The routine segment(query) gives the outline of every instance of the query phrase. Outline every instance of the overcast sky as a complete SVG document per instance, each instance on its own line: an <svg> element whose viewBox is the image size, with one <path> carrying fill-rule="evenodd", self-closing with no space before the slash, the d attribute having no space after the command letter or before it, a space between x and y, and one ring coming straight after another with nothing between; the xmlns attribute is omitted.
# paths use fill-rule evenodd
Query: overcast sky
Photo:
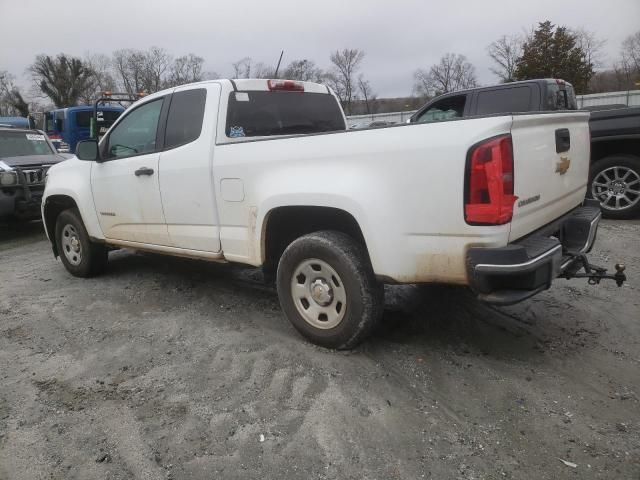
<svg viewBox="0 0 640 480"><path fill-rule="evenodd" d="M427 68L447 52L464 54L475 65L479 81L483 84L493 83L495 78L489 69L491 63L485 47L503 34L517 34L546 19L558 24L589 29L607 41L603 57L608 65L618 58L622 39L640 29L640 0L395 0L325 0L316 2L287 0L202 1L190 0L110 0L97 2L84 0L0 0L0 70L8 70L19 78L21 84L28 84L29 80L24 71L38 53L53 55L62 52L81 57L88 51L108 54L119 48L146 48L153 45L164 47L175 56L193 52L205 58L206 68L223 76L231 76L231 62L245 56L264 63L275 64L281 49L285 50L283 64L298 58L313 59L320 67L328 67L330 51L345 47L362 49L367 53L361 69L380 97L403 96L411 93L414 70L419 67Z"/></svg>

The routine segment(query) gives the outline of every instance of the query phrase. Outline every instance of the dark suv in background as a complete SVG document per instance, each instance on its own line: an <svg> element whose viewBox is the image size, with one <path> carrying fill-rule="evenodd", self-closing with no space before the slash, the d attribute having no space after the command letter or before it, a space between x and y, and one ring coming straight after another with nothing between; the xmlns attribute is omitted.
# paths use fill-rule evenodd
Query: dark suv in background
<svg viewBox="0 0 640 480"><path fill-rule="evenodd" d="M601 111L596 107L591 108L590 126L592 143L590 180L587 196L599 200L605 217L623 219L637 217L640 213L640 107L603 106ZM427 103L410 118L409 123L424 123L484 115L538 111L542 112L555 111L577 110L576 96L572 85L562 80L550 79L537 79L453 92L436 97Z"/></svg>
<svg viewBox="0 0 640 480"><path fill-rule="evenodd" d="M41 217L40 207L46 179L47 170L54 164L64 161L66 157L58 154L46 135L41 130L4 127L0 127L0 219L15 218L28 220Z"/></svg>

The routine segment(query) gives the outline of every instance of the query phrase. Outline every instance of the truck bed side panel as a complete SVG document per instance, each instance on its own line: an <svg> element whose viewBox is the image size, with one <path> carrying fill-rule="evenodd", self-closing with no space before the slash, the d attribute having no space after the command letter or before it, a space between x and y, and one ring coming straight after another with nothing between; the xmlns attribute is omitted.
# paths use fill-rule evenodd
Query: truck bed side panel
<svg viewBox="0 0 640 480"><path fill-rule="evenodd" d="M221 240L225 257L231 260L257 265L262 264L264 253L261 241L264 223L272 209L280 206L312 205L339 208L352 214L360 224L375 271L378 275L400 282L446 281L466 284L465 252L470 244L501 246L508 241L509 226L487 227L469 226L464 222L463 195L466 156L469 146L483 139L510 132L511 115L431 124L414 124L396 127L221 145L217 145L214 160L215 183L218 187L224 179L238 179L244 185L244 200L240 202L224 198L219 188L217 201L220 206Z"/></svg>

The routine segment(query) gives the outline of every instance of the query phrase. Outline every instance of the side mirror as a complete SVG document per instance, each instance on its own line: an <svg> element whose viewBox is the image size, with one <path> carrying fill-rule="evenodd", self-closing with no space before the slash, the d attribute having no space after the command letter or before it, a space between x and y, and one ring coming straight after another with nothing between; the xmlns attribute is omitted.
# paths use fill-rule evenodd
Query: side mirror
<svg viewBox="0 0 640 480"><path fill-rule="evenodd" d="M100 160L99 150L98 145L98 141L94 139L90 139L84 140L78 142L76 146L76 154L77 158L81 160L92 161L96 161Z"/></svg>

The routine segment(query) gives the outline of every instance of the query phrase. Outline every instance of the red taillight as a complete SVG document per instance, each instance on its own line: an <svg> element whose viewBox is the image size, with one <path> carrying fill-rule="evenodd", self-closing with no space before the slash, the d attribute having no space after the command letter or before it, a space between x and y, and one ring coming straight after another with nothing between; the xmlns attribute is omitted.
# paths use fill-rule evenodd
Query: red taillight
<svg viewBox="0 0 640 480"><path fill-rule="evenodd" d="M295 91L304 92L304 83L291 80L269 80L267 82L269 90L274 91L278 90L283 91Z"/></svg>
<svg viewBox="0 0 640 480"><path fill-rule="evenodd" d="M465 221L470 224L481 225L500 225L511 222L513 212L513 205L517 198L514 194L514 170L512 140L510 135L504 135L484 141L472 147L467 160L467 173L465 199Z"/></svg>
<svg viewBox="0 0 640 480"><path fill-rule="evenodd" d="M48 134L49 139L52 140L61 140L61 136L57 134Z"/></svg>

